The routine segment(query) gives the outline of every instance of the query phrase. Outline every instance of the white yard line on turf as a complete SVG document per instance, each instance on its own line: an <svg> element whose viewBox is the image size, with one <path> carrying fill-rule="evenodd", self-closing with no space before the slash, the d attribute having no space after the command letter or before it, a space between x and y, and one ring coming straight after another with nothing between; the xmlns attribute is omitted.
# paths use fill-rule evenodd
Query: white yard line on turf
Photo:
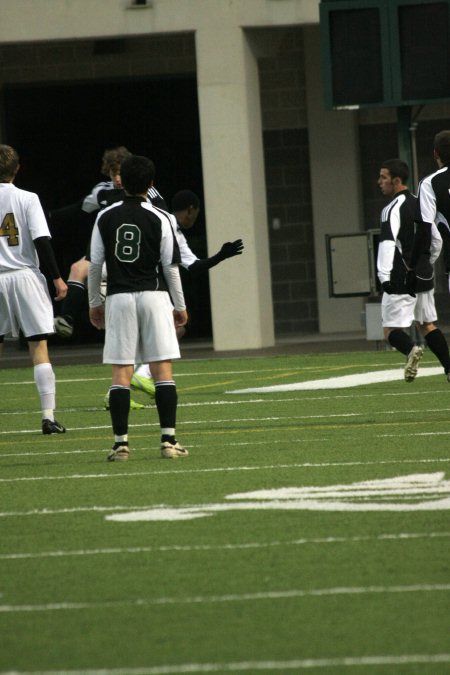
<svg viewBox="0 0 450 675"><path fill-rule="evenodd" d="M120 479L150 476L154 477L160 475L178 476L181 474L192 474L229 472L252 471L301 468L318 468L344 466L388 465L417 464L424 463L429 464L445 462L446 463L450 462L450 458L434 458L369 461L328 462L314 463L310 462L261 466L249 466L221 467L197 469L180 469L175 472L171 470L141 472L82 474L77 474L54 476L28 476L9 478L0 478L0 483L9 483L33 481L47 481L95 479Z"/></svg>
<svg viewBox="0 0 450 675"><path fill-rule="evenodd" d="M398 410L392 410L368 411L367 410L360 412L336 413L331 413L311 415L279 415L267 417L222 418L211 420L185 420L182 422L183 426L192 426L204 424L208 425L250 422L268 422L288 420L297 421L306 421L320 419L345 419L372 416L398 416ZM425 409L421 408L402 411L402 415L410 415L423 417L428 413L449 413L450 407L439 408ZM70 431L89 431L110 428L110 425L96 425L84 427L71 427ZM37 434L35 427L34 429L0 431L0 436L15 434ZM130 428L154 427L158 427L160 423L154 422L129 424Z"/></svg>
<svg viewBox="0 0 450 675"><path fill-rule="evenodd" d="M441 593L450 591L450 584L425 584L398 586L341 587L304 590L298 589L265 591L250 593L183 597L169 596L162 597L129 599L93 602L78 602L66 601L38 604L27 604L23 605L5 604L0 604L0 613L17 613L85 610L95 610L101 608L138 607L147 607L173 605L206 604L214 604L239 602L252 602L270 600L293 600L303 598L351 595L374 595L416 593Z"/></svg>
<svg viewBox="0 0 450 675"><path fill-rule="evenodd" d="M373 536L331 537L303 538L295 540L279 541L215 544L150 546L105 548L91 549L46 551L34 553L10 553L0 554L0 560L21 560L47 558L80 557L87 556L137 554L173 552L181 553L199 551L228 551L288 547L310 545L348 544L374 542L399 542L416 541L420 539L445 539L450 537L450 532L411 532L409 533L385 533ZM115 510L126 507L105 507L105 511ZM97 506L96 511L102 510ZM132 509L137 507L127 507Z"/></svg>
<svg viewBox="0 0 450 675"><path fill-rule="evenodd" d="M105 668L100 669L52 671L1 671L0 675L179 675L203 673L234 672L276 671L282 673L288 670L307 670L315 668L330 668L337 669L350 668L361 666L383 666L450 663L450 654L443 653L441 654L415 654L356 656L348 656L332 658L305 658L280 661L274 660L207 663L195 663L141 667L137 668L130 667L109 669Z"/></svg>

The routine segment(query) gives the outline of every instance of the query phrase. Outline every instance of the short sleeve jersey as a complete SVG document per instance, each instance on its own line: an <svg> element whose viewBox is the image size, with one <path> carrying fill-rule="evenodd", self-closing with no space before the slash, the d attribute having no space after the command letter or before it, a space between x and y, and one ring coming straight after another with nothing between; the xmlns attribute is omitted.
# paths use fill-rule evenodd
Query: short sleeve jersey
<svg viewBox="0 0 450 675"><path fill-rule="evenodd" d="M39 262L36 250L32 241L40 237L50 237L49 228L38 196L34 193L18 188L11 183L0 183L0 272L27 268L38 268Z"/></svg>
<svg viewBox="0 0 450 675"><path fill-rule="evenodd" d="M159 289L158 268L159 262L164 267L180 263L179 247L174 236L173 226L169 220L176 218L167 213L162 214L143 198L126 196L124 200L104 209L97 217L92 236L91 247L91 261L95 264L106 264L108 282L108 295L124 292L130 292Z"/></svg>

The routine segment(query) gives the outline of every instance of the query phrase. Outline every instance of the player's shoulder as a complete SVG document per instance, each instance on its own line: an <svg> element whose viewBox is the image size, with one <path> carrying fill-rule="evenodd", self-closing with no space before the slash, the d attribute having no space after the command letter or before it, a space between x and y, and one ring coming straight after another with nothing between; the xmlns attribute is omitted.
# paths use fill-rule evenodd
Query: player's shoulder
<svg viewBox="0 0 450 675"><path fill-rule="evenodd" d="M399 210L399 209L404 202L405 198L402 193L397 193L382 210L381 215L381 222L388 222L390 218L393 213Z"/></svg>
<svg viewBox="0 0 450 675"><path fill-rule="evenodd" d="M104 220L107 219L108 215L116 209L123 205L123 200L121 200L111 204L100 210L97 217L97 221L99 222Z"/></svg>
<svg viewBox="0 0 450 675"><path fill-rule="evenodd" d="M444 166L429 174L422 179L419 184L419 189L422 187L432 186L435 182L439 182L442 180L450 180L450 171L448 166Z"/></svg>
<svg viewBox="0 0 450 675"><path fill-rule="evenodd" d="M7 183L2 185L5 187L9 194L13 196L15 200L26 201L38 201L39 199L37 193L18 187L12 183Z"/></svg>

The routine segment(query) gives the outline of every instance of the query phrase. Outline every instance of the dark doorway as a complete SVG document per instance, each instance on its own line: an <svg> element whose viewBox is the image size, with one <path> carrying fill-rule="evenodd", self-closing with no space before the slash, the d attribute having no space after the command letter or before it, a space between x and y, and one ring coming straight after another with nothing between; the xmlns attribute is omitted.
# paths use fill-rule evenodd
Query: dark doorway
<svg viewBox="0 0 450 675"><path fill-rule="evenodd" d="M155 185L170 206L173 195L180 189L190 189L197 193L203 204L203 188L196 77L173 77L169 79L141 79L63 84L11 85L2 89L3 115L3 140L17 149L21 158L21 169L16 181L17 186L37 192L46 211L60 208L81 200L103 178L100 173L101 157L106 148L124 145L132 152L149 156L154 160L157 170ZM183 280L192 320L188 332L189 337L211 337L209 286L207 275L198 280L192 280L187 273ZM202 212L192 232L186 233L189 244L198 257L206 257L206 238L204 218Z"/></svg>

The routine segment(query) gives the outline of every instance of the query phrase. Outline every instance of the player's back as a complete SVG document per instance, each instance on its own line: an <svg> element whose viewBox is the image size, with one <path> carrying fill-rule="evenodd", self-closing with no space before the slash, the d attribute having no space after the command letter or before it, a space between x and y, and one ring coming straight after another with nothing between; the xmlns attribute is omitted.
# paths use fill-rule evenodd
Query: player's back
<svg viewBox="0 0 450 675"><path fill-rule="evenodd" d="M0 271L6 271L38 266L38 259L33 240L43 236L50 236L48 227L38 196L34 193L18 188L11 183L0 183Z"/></svg>
<svg viewBox="0 0 450 675"><path fill-rule="evenodd" d="M97 225L103 243L108 279L108 294L159 289L158 272L158 263L162 260L163 264L179 263L178 247L175 242L168 214L164 217L155 210L145 199L138 197L125 197L123 201L117 203L107 208L98 215ZM91 249L91 260L95 262L95 252Z"/></svg>

